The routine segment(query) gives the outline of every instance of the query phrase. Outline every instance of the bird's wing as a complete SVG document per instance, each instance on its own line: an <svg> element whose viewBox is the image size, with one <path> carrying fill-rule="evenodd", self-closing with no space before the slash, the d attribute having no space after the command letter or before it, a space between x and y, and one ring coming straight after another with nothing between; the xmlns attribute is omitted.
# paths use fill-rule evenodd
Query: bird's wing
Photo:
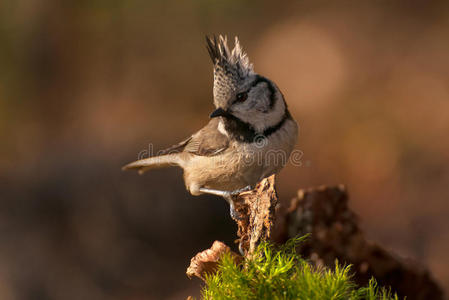
<svg viewBox="0 0 449 300"><path fill-rule="evenodd" d="M162 151L161 150L161 154L177 153L182 152L188 152L196 155L203 156L213 156L218 154L222 152L228 148L229 144L229 138L220 132L218 129L219 120L214 118L210 120L208 124L190 137L186 139L180 143Z"/></svg>
<svg viewBox="0 0 449 300"><path fill-rule="evenodd" d="M163 155L175 153L179 153L183 151L186 146L191 140L193 136L190 136L190 137L186 139L181 142L159 152L158 155Z"/></svg>

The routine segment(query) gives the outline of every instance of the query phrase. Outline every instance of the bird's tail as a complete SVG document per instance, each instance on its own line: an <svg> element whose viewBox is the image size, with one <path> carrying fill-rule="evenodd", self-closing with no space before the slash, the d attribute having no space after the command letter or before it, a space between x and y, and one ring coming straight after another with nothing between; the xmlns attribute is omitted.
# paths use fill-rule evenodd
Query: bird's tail
<svg viewBox="0 0 449 300"><path fill-rule="evenodd" d="M135 161L124 166L122 169L123 170L137 169L139 174L143 174L147 170L166 167L175 166L182 166L182 160L178 154L168 154L164 155L152 157Z"/></svg>

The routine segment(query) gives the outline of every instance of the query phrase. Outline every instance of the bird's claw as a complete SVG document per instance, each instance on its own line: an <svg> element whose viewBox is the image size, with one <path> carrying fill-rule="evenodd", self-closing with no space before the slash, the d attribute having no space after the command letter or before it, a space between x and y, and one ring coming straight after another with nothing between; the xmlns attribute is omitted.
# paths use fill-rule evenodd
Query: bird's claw
<svg viewBox="0 0 449 300"><path fill-rule="evenodd" d="M224 198L229 202L230 206L230 214L233 219L238 221L243 219L243 218L240 213L236 211L234 203L233 198L243 192L249 191L253 189L250 185L249 185L245 187L237 190L231 191L226 191L224 195Z"/></svg>
<svg viewBox="0 0 449 300"><path fill-rule="evenodd" d="M231 199L230 204L230 212L231 218L238 221L243 219L243 217L241 215L235 208L234 202Z"/></svg>
<svg viewBox="0 0 449 300"><path fill-rule="evenodd" d="M241 255L244 257L246 253L245 252L242 245L242 240L240 240L238 248Z"/></svg>
<svg viewBox="0 0 449 300"><path fill-rule="evenodd" d="M230 194L231 196L235 196L241 194L239 193L246 192L252 190L252 187L249 185L245 187L237 190L231 191Z"/></svg>

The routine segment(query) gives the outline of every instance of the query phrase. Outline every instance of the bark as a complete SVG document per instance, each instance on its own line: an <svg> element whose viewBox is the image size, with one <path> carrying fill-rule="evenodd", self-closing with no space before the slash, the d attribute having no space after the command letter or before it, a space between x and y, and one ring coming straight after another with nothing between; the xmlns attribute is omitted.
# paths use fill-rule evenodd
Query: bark
<svg viewBox="0 0 449 300"><path fill-rule="evenodd" d="M278 200L275 189L275 177L273 174L271 177L264 179L258 184L254 190L242 193L234 198L235 208L240 218L235 220L238 226L237 236L239 237L239 249L242 254L246 256L252 254L261 241L270 239L274 222L275 209L278 202Z"/></svg>

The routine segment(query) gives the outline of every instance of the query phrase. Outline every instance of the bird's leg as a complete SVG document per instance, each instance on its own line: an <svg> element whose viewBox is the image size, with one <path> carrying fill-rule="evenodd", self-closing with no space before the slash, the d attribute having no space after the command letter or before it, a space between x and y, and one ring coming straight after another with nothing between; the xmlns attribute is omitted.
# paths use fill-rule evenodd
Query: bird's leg
<svg viewBox="0 0 449 300"><path fill-rule="evenodd" d="M232 200L233 195L237 195L239 193L233 193L236 191L225 191L207 188L199 188L199 191L205 193L220 196L222 197L229 203L230 207L230 214L233 219L239 220L241 217L239 213L235 210L235 207L233 199Z"/></svg>
<svg viewBox="0 0 449 300"><path fill-rule="evenodd" d="M250 185L249 185L245 187L240 189L235 190L230 192L232 196L233 195L237 195L243 192L249 191L253 189Z"/></svg>
<svg viewBox="0 0 449 300"><path fill-rule="evenodd" d="M231 191L226 191L214 189L206 188L203 187L199 189L200 192L214 195L221 196L225 198L230 196L234 196L246 191L249 191L253 188L249 185L243 188Z"/></svg>
<svg viewBox="0 0 449 300"><path fill-rule="evenodd" d="M252 189L250 185L246 186L246 187L232 191L225 191L207 188L199 188L199 191L205 193L220 196L222 197L229 203L230 207L230 214L233 219L240 220L241 218L240 214L235 210L235 204L234 206L233 196L235 196L243 192L248 191Z"/></svg>

